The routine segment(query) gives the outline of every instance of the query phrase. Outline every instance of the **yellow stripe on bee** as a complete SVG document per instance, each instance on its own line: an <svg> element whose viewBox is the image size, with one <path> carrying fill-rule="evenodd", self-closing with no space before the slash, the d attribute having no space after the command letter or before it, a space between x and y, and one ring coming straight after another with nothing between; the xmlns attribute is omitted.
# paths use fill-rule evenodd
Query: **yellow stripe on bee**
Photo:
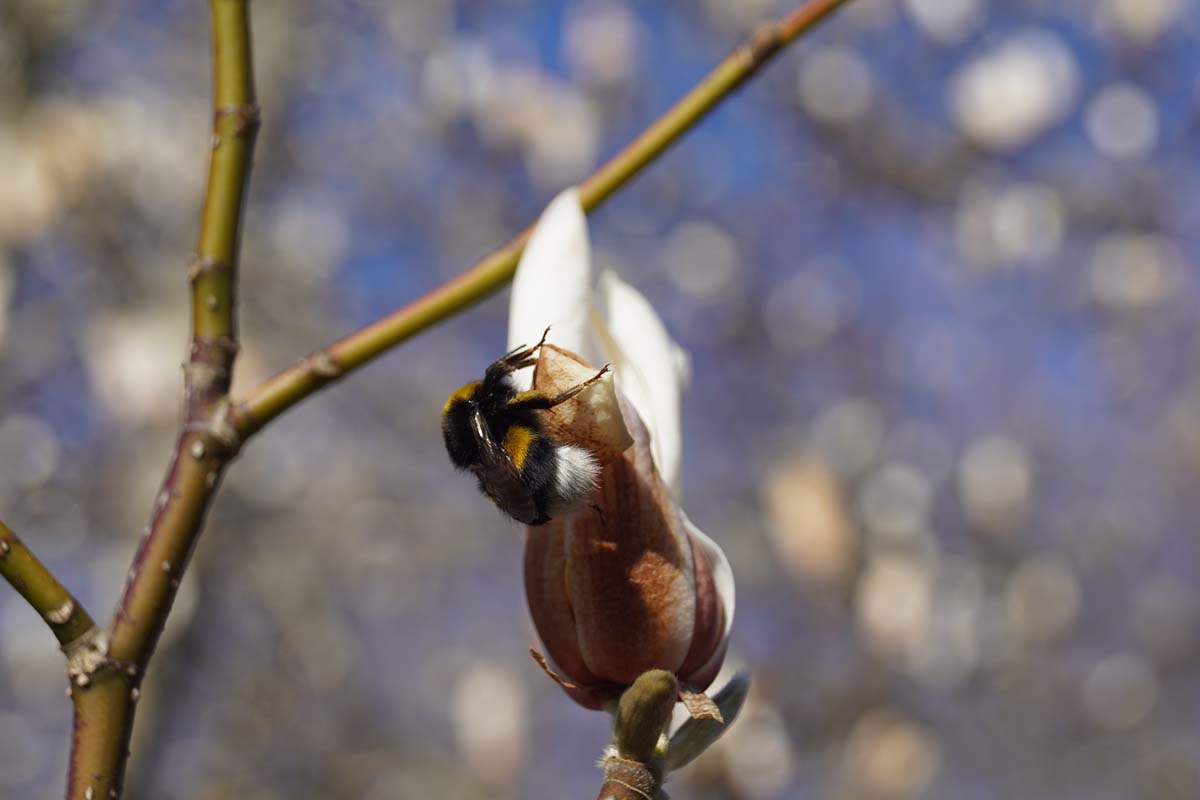
<svg viewBox="0 0 1200 800"><path fill-rule="evenodd" d="M449 412L456 403L468 401L475 393L482 382L480 381L474 381L463 386L450 395L443 408L443 415Z"/></svg>
<svg viewBox="0 0 1200 800"><path fill-rule="evenodd" d="M516 394L509 402L511 404L518 404L535 399L551 399L551 395L542 390L530 389Z"/></svg>
<svg viewBox="0 0 1200 800"><path fill-rule="evenodd" d="M513 464L519 471L522 467L531 446L535 439L535 433L533 429L520 425L512 425L506 433L503 442L503 446L513 460Z"/></svg>

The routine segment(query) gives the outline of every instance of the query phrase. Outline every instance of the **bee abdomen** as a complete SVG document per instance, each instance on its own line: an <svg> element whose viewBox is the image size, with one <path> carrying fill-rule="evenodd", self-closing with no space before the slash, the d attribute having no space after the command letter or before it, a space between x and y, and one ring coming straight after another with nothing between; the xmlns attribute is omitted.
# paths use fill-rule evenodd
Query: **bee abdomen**
<svg viewBox="0 0 1200 800"><path fill-rule="evenodd" d="M600 471L600 467L594 456L586 450L572 445L557 444L554 449L554 471L551 484L552 496L547 504L552 512L575 507L584 501L596 487Z"/></svg>
<svg viewBox="0 0 1200 800"><path fill-rule="evenodd" d="M561 444L545 436L539 436L531 445L521 470L522 480L528 488L538 508L538 524L571 511L581 505L597 486L600 470L598 462L588 451L575 446Z"/></svg>
<svg viewBox="0 0 1200 800"><path fill-rule="evenodd" d="M573 504L588 497L596 486L596 481L600 476L600 465L592 454L582 448L571 445L558 445L554 451L554 490L563 501Z"/></svg>

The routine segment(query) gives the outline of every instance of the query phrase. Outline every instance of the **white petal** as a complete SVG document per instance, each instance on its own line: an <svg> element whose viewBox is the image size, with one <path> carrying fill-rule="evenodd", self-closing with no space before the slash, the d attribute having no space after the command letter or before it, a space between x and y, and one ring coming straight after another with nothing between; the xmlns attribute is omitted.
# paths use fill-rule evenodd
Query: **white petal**
<svg viewBox="0 0 1200 800"><path fill-rule="evenodd" d="M686 529L706 556L711 568L715 588L724 608L724 627L720 645L714 649L713 659L723 659L733 623L736 597L734 577L730 563L721 548L689 520L683 510L678 509ZM694 673L703 673L709 668L712 658L709 663L695 669Z"/></svg>
<svg viewBox="0 0 1200 800"><path fill-rule="evenodd" d="M575 187L559 194L541 215L521 258L513 281L509 316L508 345L509 349L536 343L547 326L553 327L547 341L586 357L588 312L593 283L590 250L586 219ZM529 373L520 377L525 383L518 388L528 388Z"/></svg>
<svg viewBox="0 0 1200 800"><path fill-rule="evenodd" d="M671 338L658 315L644 296L613 273L607 271L600 276L597 289L600 313L592 318L603 358L612 364L620 388L633 403L650 432L654 459L661 476L677 499L681 496L681 454L680 401L686 378L686 357Z"/></svg>

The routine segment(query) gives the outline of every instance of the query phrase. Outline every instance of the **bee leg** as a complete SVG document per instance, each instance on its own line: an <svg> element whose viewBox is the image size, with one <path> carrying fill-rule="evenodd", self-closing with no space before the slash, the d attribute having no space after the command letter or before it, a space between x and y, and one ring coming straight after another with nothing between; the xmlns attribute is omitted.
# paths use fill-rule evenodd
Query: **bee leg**
<svg viewBox="0 0 1200 800"><path fill-rule="evenodd" d="M543 346L550 329L549 325L544 331L538 343L531 347L521 345L505 354L488 368L487 373L498 377L533 365L537 362L533 355Z"/></svg>
<svg viewBox="0 0 1200 800"><path fill-rule="evenodd" d="M551 398L549 408L551 408L568 400L577 395L585 389L599 380L610 371L611 365L607 364L596 373L595 375L583 382Z"/></svg>
<svg viewBox="0 0 1200 800"><path fill-rule="evenodd" d="M540 390L531 390L519 393L507 404L507 408L517 410L541 410L550 409L574 397L601 378L610 371L610 365L605 365L596 375L556 395L552 395Z"/></svg>
<svg viewBox="0 0 1200 800"><path fill-rule="evenodd" d="M523 345L516 347L498 361L507 365L513 365L513 369L521 368L515 365L528 359L543 346L548 335L550 328L548 325L537 344L531 347L527 347Z"/></svg>

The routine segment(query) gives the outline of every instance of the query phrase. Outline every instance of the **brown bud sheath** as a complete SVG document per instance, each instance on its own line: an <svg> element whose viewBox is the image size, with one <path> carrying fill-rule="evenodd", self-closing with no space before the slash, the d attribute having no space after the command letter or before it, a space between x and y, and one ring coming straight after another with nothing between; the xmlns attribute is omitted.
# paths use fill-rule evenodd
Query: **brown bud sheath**
<svg viewBox="0 0 1200 800"><path fill-rule="evenodd" d="M647 430L637 412L616 387L617 414L596 401L567 424L553 428L556 439L583 447L616 440L616 423L632 437L632 445L615 455L600 456L602 468L598 486L590 503L576 513L527 530L525 561L526 592L532 617L550 658L567 679L582 688L566 691L585 707L598 709L616 700L642 673L657 669L672 672L688 689L703 690L714 679L723 659L732 597L723 597L711 555L716 547L691 526L655 468ZM577 382L574 367L561 362L578 360L569 354L546 346L535 374L535 387L555 394ZM585 439L576 441L572 432L578 427ZM544 412L549 424L558 409Z"/></svg>

